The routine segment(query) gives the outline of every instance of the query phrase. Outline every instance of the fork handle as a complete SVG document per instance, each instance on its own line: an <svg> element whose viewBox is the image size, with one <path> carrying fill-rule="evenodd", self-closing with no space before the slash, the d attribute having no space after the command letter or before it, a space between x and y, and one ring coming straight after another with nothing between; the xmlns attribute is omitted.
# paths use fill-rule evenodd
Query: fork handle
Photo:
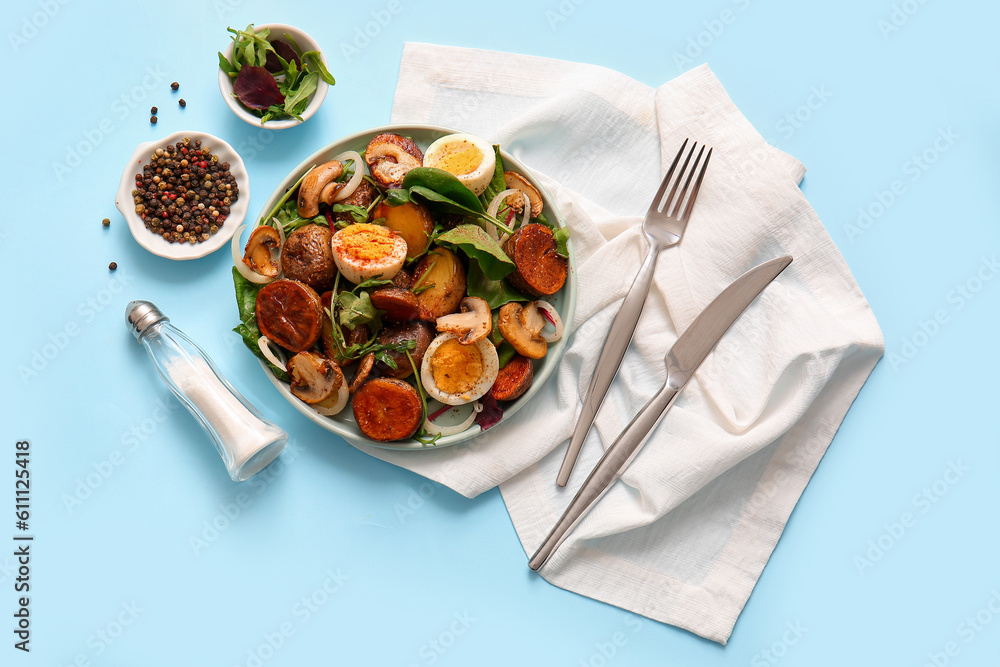
<svg viewBox="0 0 1000 667"><path fill-rule="evenodd" d="M587 434L591 427L609 388L617 372L632 338L650 288L660 246L655 240L647 236L650 246L645 258L613 322L593 373L588 391L583 403L583 407L557 477L557 486L564 487L567 483Z"/></svg>

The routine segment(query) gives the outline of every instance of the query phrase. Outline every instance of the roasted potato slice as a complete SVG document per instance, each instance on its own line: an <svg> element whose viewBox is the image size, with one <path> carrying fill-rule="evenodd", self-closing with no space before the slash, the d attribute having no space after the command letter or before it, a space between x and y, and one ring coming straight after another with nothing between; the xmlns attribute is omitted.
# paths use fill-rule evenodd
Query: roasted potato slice
<svg viewBox="0 0 1000 667"><path fill-rule="evenodd" d="M415 292L419 291L417 298L420 304L420 315L422 319L435 320L441 316L458 311L466 290L466 274L463 266L455 254L447 249L439 247L431 251L420 260L415 271L412 284Z"/></svg>
<svg viewBox="0 0 1000 667"><path fill-rule="evenodd" d="M425 207L412 201L400 206L391 206L381 203L375 213L375 218L385 218L385 226L399 233L407 242L407 258L411 259L420 255L427 247L429 238L434 228L434 220Z"/></svg>

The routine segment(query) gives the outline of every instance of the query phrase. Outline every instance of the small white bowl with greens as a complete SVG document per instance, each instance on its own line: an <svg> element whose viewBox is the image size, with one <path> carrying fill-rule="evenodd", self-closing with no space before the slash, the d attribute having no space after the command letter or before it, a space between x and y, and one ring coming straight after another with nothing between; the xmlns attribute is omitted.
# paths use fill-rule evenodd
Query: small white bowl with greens
<svg viewBox="0 0 1000 667"><path fill-rule="evenodd" d="M243 30L228 28L232 40L225 51L219 53L219 86L225 102L237 116L249 124L268 129L283 129L296 126L309 118L318 110L334 80L327 67L326 61L315 40L302 30L286 24L265 24L257 27L252 24Z"/></svg>

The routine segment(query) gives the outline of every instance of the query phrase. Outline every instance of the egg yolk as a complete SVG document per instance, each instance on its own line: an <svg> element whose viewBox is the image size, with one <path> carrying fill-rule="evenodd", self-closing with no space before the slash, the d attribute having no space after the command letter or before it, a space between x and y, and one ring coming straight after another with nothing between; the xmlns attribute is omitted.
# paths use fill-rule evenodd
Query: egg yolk
<svg viewBox="0 0 1000 667"><path fill-rule="evenodd" d="M456 339L450 339L443 342L437 349L432 357L431 368L435 383L440 391L447 394L460 395L471 390L483 374L484 368L482 356L477 345L462 346Z"/></svg>
<svg viewBox="0 0 1000 667"><path fill-rule="evenodd" d="M377 260L389 256L395 248L395 242L389 229L378 225L361 223L350 225L340 232L343 246L352 256L359 260Z"/></svg>
<svg viewBox="0 0 1000 667"><path fill-rule="evenodd" d="M474 172L481 164L483 160L483 154L476 146L465 140L458 142L446 144L438 153L437 160L433 166L449 172L454 175L464 175Z"/></svg>

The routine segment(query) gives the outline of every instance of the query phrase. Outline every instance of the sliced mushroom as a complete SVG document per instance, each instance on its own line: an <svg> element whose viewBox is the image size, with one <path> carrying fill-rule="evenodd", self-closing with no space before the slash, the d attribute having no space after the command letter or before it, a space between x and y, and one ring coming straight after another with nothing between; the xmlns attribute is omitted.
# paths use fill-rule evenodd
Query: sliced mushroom
<svg viewBox="0 0 1000 667"><path fill-rule="evenodd" d="M404 176L411 169L422 166L423 155L418 146L410 139L391 133L385 133L375 136L368 145L365 152L365 160L374 179L383 187L387 188L400 186Z"/></svg>
<svg viewBox="0 0 1000 667"><path fill-rule="evenodd" d="M319 202L328 205L332 204L337 193L346 184L341 182L331 181L320 191Z"/></svg>
<svg viewBox="0 0 1000 667"><path fill-rule="evenodd" d="M468 345L474 343L488 335L492 327L492 320L490 308L484 299L477 297L465 297L461 302L461 312L438 317L436 321L437 332L447 332L457 334L459 344Z"/></svg>
<svg viewBox="0 0 1000 667"><path fill-rule="evenodd" d="M543 205L543 201L541 196L537 189L518 173L510 171L504 171L504 180L505 184L508 189L515 189L527 195L531 206L531 217L537 217L542 211ZM505 202L517 212L523 211L523 197L516 195L510 195Z"/></svg>
<svg viewBox="0 0 1000 667"><path fill-rule="evenodd" d="M318 405L328 409L340 402L341 393L347 393L346 381L340 367L333 361L317 353L306 351L295 354L288 362L287 370L291 379L290 390L298 398L311 405ZM333 414L325 410L323 414Z"/></svg>
<svg viewBox="0 0 1000 667"><path fill-rule="evenodd" d="M515 301L501 306L498 317L498 327L502 335L519 354L531 359L540 359L544 357L547 351L547 344L541 336L541 332L546 322L534 302L523 305Z"/></svg>
<svg viewBox="0 0 1000 667"><path fill-rule="evenodd" d="M367 380L368 376L371 372L375 362L375 355L369 352L361 361L354 377L349 386L349 393L354 394L363 384Z"/></svg>
<svg viewBox="0 0 1000 667"><path fill-rule="evenodd" d="M243 259L244 263L253 271L262 275L273 278L278 276L279 267L276 255L280 248L280 236L275 228L268 226L259 226L251 235L248 241Z"/></svg>
<svg viewBox="0 0 1000 667"><path fill-rule="evenodd" d="M321 164L310 171L305 177L300 185L297 202L298 212L302 218L311 218L317 216L319 212L319 205L324 189L343 174L343 166L341 162L335 160Z"/></svg>

